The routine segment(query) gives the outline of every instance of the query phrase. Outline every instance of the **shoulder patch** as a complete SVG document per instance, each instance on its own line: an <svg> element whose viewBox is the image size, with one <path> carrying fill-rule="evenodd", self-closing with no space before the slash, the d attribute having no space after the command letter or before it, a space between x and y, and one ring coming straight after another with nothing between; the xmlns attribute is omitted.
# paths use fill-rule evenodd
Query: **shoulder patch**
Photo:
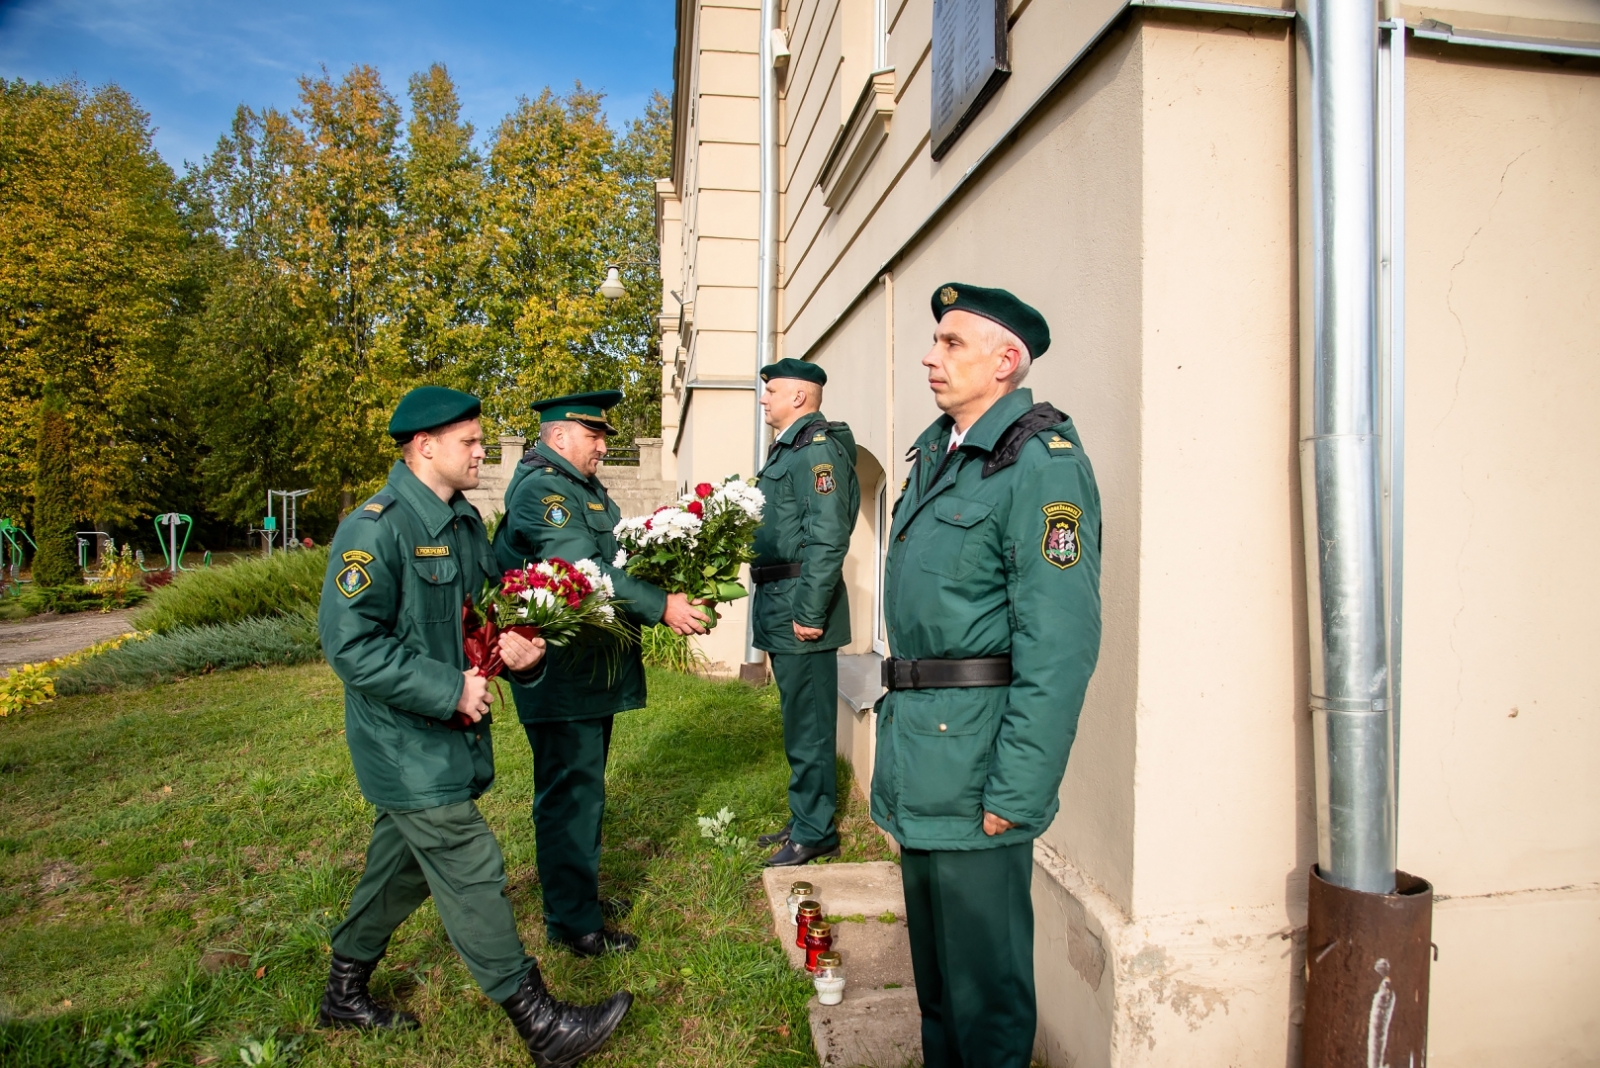
<svg viewBox="0 0 1600 1068"><path fill-rule="evenodd" d="M385 493L381 493L371 498L363 505L358 514L359 518L371 520L377 520L389 506L395 502L395 496Z"/></svg>
<svg viewBox="0 0 1600 1068"><path fill-rule="evenodd" d="M833 465L829 463L815 465L811 470L814 476L814 489L816 493L823 495L831 494L836 489L836 482L833 470Z"/></svg>
<svg viewBox="0 0 1600 1068"><path fill-rule="evenodd" d="M1047 448L1053 451L1060 450L1071 450L1075 447L1071 441L1062 437L1058 434L1053 433L1046 441Z"/></svg>
<svg viewBox="0 0 1600 1068"><path fill-rule="evenodd" d="M1046 504L1042 508L1045 518L1045 523L1040 552L1045 561L1063 570L1074 566L1080 558L1079 523L1082 513L1080 508L1068 502L1059 501Z"/></svg>
<svg viewBox="0 0 1600 1068"><path fill-rule="evenodd" d="M551 504L564 502L566 499L562 494L551 494L541 498L541 502L547 505Z"/></svg>
<svg viewBox="0 0 1600 1068"><path fill-rule="evenodd" d="M448 557L452 554L449 545L439 545L437 546L415 546L414 551L414 556L420 558Z"/></svg>
<svg viewBox="0 0 1600 1068"><path fill-rule="evenodd" d="M364 564L372 562L374 558L371 554L361 550L351 550L343 552L341 558L344 563L355 563Z"/></svg>
<svg viewBox="0 0 1600 1068"><path fill-rule="evenodd" d="M547 524L556 527L564 527L570 518L570 512L564 506L564 499L550 504L544 512L544 518Z"/></svg>
<svg viewBox="0 0 1600 1068"><path fill-rule="evenodd" d="M811 441L812 444L816 444L824 442L827 440L827 434L824 432L818 432L812 436Z"/></svg>
<svg viewBox="0 0 1600 1068"><path fill-rule="evenodd" d="M350 562L339 572L335 579L336 585L342 595L347 599L353 598L369 587L372 583L371 577L360 562Z"/></svg>

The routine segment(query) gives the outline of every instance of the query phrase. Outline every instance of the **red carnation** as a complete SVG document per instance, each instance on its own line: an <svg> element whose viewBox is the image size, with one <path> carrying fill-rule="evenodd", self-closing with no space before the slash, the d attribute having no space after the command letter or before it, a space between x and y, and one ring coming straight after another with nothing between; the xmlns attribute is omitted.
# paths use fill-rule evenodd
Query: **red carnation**
<svg viewBox="0 0 1600 1068"><path fill-rule="evenodd" d="M700 483L695 488L695 495L702 500L710 497L714 491L714 487L709 483Z"/></svg>
<svg viewBox="0 0 1600 1068"><path fill-rule="evenodd" d="M704 507L699 499L691 502L686 506L686 511L698 518L703 518Z"/></svg>

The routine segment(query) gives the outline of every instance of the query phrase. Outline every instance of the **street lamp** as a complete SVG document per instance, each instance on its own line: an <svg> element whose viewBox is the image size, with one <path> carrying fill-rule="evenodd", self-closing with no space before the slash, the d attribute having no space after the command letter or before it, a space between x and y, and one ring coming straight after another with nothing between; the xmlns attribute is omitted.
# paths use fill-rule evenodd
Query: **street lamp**
<svg viewBox="0 0 1600 1068"><path fill-rule="evenodd" d="M606 277L597 290L598 294L608 300L618 300L626 294L626 289L620 278L618 265L608 265Z"/></svg>
<svg viewBox="0 0 1600 1068"><path fill-rule="evenodd" d="M654 259L625 259L607 265L607 272L605 278L595 291L608 301L614 301L626 295L627 289L620 276L620 266L658 267L658 262Z"/></svg>

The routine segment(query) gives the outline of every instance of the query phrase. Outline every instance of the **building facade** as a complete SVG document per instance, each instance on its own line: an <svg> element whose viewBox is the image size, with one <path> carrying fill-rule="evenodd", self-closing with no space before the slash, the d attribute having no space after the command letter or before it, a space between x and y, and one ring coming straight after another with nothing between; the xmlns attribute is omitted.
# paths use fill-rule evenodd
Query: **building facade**
<svg viewBox="0 0 1600 1068"><path fill-rule="evenodd" d="M932 23L945 0L787 0L769 38L754 0L678 0L673 174L657 186L663 301L663 477L683 484L751 471L755 453L762 55L777 62L776 355L814 360L829 372L824 411L856 431L863 508L846 568L859 663L884 650L876 599L888 517L910 444L937 414L919 362L931 339L930 292L951 279L1010 288L1046 314L1055 340L1027 384L1077 421L1104 498L1104 644L1062 790L1062 811L1034 854L1041 1055L1051 1066L1274 1066L1300 1063L1306 874L1316 855L1300 460L1301 244L1297 23L1291 8L1162 0L1012 0L1005 16L1006 74L953 138L935 120L940 76ZM1600 403L1600 0L1450 0L1450 9L1394 2L1373 9L1385 32L1398 234L1385 264L1399 282L1389 312L1404 370L1403 436L1404 674L1398 737L1398 866L1435 884L1430 1060L1440 1068L1600 1065L1600 780L1586 762L1600 747L1600 704L1581 664L1600 641L1600 574L1586 546L1600 451L1585 417ZM843 694L841 745L870 774L871 695ZM744 659L742 605L731 605L705 650L730 671Z"/></svg>

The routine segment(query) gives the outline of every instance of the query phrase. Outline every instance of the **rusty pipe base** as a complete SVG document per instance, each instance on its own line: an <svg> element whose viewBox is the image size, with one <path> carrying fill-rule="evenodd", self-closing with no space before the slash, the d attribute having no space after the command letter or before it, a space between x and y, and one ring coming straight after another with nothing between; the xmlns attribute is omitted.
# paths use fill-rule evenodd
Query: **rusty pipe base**
<svg viewBox="0 0 1600 1068"><path fill-rule="evenodd" d="M1425 1067L1430 966L1432 886L1423 879L1398 871L1396 893L1380 894L1353 890L1325 881L1314 865L1309 876L1306 1006L1303 1028L1303 1068L1421 1068Z"/></svg>

